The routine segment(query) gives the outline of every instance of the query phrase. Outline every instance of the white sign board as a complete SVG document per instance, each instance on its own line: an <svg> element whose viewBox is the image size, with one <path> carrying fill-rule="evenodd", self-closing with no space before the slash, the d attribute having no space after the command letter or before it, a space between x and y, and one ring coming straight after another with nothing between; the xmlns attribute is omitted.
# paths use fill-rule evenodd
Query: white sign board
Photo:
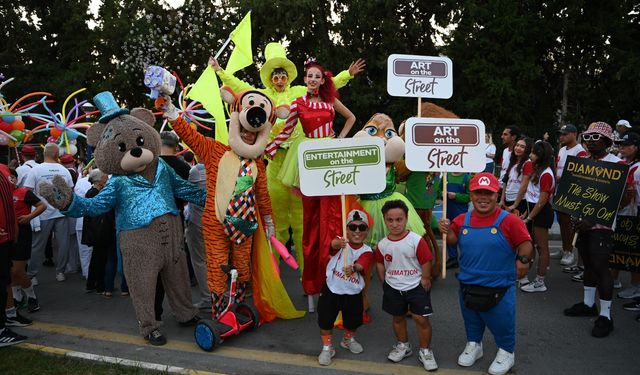
<svg viewBox="0 0 640 375"><path fill-rule="evenodd" d="M386 184L385 174L386 174L384 147L382 139L375 137L359 137L361 138L313 140L304 141L299 145L298 154L298 160L300 179L300 187L303 194L307 196L323 196L347 194L366 194L383 192Z"/></svg>
<svg viewBox="0 0 640 375"><path fill-rule="evenodd" d="M387 90L390 95L394 96L447 99L452 97L453 91L453 72L452 61L446 57L439 57L395 54L388 56L387 67Z"/></svg>
<svg viewBox="0 0 640 375"><path fill-rule="evenodd" d="M482 172L485 168L485 155L486 151L485 134L485 125L479 120L465 119L421 118L415 117L407 120L405 133L406 141L406 163L409 170L416 171L469 172Z"/></svg>

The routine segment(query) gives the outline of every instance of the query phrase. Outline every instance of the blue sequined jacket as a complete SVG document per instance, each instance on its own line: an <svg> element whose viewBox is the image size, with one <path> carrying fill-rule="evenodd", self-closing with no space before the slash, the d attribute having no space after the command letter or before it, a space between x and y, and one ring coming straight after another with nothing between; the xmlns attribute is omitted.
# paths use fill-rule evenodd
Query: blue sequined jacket
<svg viewBox="0 0 640 375"><path fill-rule="evenodd" d="M64 215L73 217L92 216L97 216L114 209L116 214L116 227L118 231L136 229L148 226L153 219L168 213L179 216L179 210L176 205L175 198L179 198L203 207L206 199L206 191L176 175L175 171L159 158L155 177L152 183L139 174L112 176L97 196L89 199L74 194L71 205L65 210L61 211Z"/></svg>

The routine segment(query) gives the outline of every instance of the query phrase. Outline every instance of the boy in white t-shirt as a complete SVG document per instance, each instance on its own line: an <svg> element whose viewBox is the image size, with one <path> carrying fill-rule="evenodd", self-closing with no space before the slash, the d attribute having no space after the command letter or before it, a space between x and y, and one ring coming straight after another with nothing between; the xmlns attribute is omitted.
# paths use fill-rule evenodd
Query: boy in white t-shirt
<svg viewBox="0 0 640 375"><path fill-rule="evenodd" d="M343 237L338 237L332 240L330 252L331 256L326 268L326 281L319 298L317 307L319 324L323 347L318 359L320 365L327 366L331 364L331 359L336 354L331 342L333 325L338 313L342 312L344 336L340 346L355 354L363 353L363 346L355 340L355 330L363 324L363 300L362 291L365 285L364 272L368 270L373 257L372 249L362 242L367 237L369 226L368 217L362 210L351 210L347 218L347 242Z"/></svg>
<svg viewBox="0 0 640 375"><path fill-rule="evenodd" d="M429 318L432 313L429 289L431 289L431 266L432 254L425 240L417 234L406 229L408 214L408 208L404 202L399 200L390 200L383 205L382 211L389 235L378 242L376 252L377 269L378 275L383 284L383 310L393 316L393 329L398 342L389 354L388 359L394 362L399 362L412 354L412 349L408 339L406 315L410 308L413 318L416 323L420 344L420 349L418 359L427 371L435 371L438 367L430 346L432 331Z"/></svg>

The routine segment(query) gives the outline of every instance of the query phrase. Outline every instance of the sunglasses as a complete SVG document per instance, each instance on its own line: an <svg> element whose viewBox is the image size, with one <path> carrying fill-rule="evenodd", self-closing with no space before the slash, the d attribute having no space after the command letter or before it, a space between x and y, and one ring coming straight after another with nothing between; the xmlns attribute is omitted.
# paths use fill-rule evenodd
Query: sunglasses
<svg viewBox="0 0 640 375"><path fill-rule="evenodd" d="M597 141L601 139L602 135L597 133L592 133L594 134L582 134L582 139L585 141Z"/></svg>
<svg viewBox="0 0 640 375"><path fill-rule="evenodd" d="M359 230L361 232L367 231L368 227L366 224L348 224L347 227L349 230L354 232L357 230Z"/></svg>
<svg viewBox="0 0 640 375"><path fill-rule="evenodd" d="M288 80L288 76L285 74L276 74L271 77L272 82L276 83L281 81L283 82L287 82Z"/></svg>

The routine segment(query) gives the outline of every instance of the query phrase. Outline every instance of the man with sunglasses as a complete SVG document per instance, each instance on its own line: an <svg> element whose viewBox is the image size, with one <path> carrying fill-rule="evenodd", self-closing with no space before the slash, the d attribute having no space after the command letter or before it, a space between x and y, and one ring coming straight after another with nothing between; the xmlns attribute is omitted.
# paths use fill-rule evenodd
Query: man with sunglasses
<svg viewBox="0 0 640 375"><path fill-rule="evenodd" d="M565 124L557 131L561 148L558 153L556 160L556 187L562 175L565 163L568 156L574 156L583 158L589 156L584 149L577 141L577 127L571 124ZM573 250L573 237L574 233L569 214L556 211L557 218L560 229L562 242L563 254L560 262L562 266L573 267L577 266L577 257Z"/></svg>
<svg viewBox="0 0 640 375"><path fill-rule="evenodd" d="M578 238L576 244L579 253L584 263L584 287L583 300L564 310L564 315L573 317L588 316L598 316L591 331L592 336L600 338L608 336L613 329L613 322L610 315L614 281L609 269L609 254L613 245L613 228L594 223L586 219L577 219L572 217L578 233ZM607 151L613 143L613 134L611 126L604 122L593 122L582 135L582 139L585 143L591 158L595 160L624 164L621 159ZM625 193L620 204L622 208L629 203L633 195ZM599 314L595 302L596 289L598 291L600 302L600 310ZM632 186L633 178L627 180L627 184Z"/></svg>
<svg viewBox="0 0 640 375"><path fill-rule="evenodd" d="M297 98L306 94L307 90L306 85L290 86L297 76L297 70L294 63L287 58L284 47L278 43L268 43L263 52L266 60L260 71L260 78L265 88L257 88L227 72L221 67L216 59L210 56L209 63L225 85L229 86L236 93L244 90L257 90L269 96L277 107L284 104L289 105ZM267 165L268 190L273 204L273 213L276 226L276 237L285 244L289 238L289 228L291 227L293 233L292 237L296 252L296 258L299 262L301 274L303 270L302 239L302 202L300 197L291 193L290 189L281 183L278 178L282 165L288 150L295 140L304 135L299 122L288 140L280 145L274 158ZM350 65L348 70L343 71L333 78L334 83L337 89L343 87L356 75L363 71L365 65L364 60L359 59ZM286 121L278 119L271 130L271 140L281 132Z"/></svg>

